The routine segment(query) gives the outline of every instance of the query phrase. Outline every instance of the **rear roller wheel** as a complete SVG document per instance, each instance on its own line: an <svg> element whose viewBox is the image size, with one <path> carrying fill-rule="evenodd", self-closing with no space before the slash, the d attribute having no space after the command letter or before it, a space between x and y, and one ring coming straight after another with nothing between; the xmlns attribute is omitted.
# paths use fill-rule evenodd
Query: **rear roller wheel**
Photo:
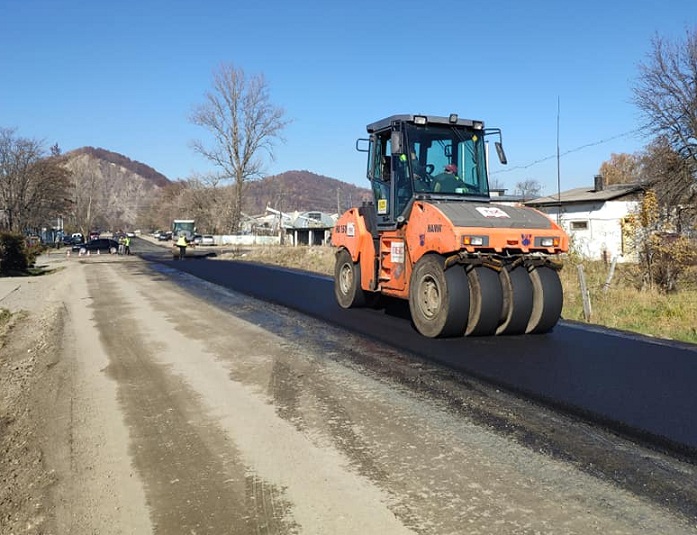
<svg viewBox="0 0 697 535"><path fill-rule="evenodd" d="M361 272L359 263L354 263L350 255L347 250L343 249L337 254L334 276L334 286L335 294L338 304L343 308L361 307L365 305L366 299L365 293L361 287Z"/></svg>
<svg viewBox="0 0 697 535"><path fill-rule="evenodd" d="M555 326L560 317L563 305L563 292L561 283L557 271L545 266L541 266L533 269L529 273L533 288L533 306L529 322L526 331L529 334L536 334L548 332Z"/></svg>
<svg viewBox="0 0 697 535"><path fill-rule="evenodd" d="M486 267L479 266L472 269L467 273L470 287L470 303L469 314L465 336L483 336L495 334L501 317L503 302L503 293L498 273Z"/></svg>
<svg viewBox="0 0 697 535"><path fill-rule="evenodd" d="M503 269L500 273L500 279L503 295L503 304L501 322L497 329L496 334L513 335L525 333L533 308L533 286L527 270L523 267L517 267L510 271Z"/></svg>
<svg viewBox="0 0 697 535"><path fill-rule="evenodd" d="M456 265L444 271L444 261L439 255L426 255L418 261L412 274L410 283L409 304L412 320L416 328L422 335L432 338L462 335L467 320L469 307L469 293L467 276L462 266Z"/></svg>

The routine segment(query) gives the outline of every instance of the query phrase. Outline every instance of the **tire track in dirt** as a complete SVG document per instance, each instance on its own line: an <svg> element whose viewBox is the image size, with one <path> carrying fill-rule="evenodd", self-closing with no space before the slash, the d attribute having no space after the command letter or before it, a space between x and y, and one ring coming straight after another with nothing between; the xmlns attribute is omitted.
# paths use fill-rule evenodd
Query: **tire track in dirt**
<svg viewBox="0 0 697 535"><path fill-rule="evenodd" d="M124 296L123 288L133 283L118 269L89 271L88 284L94 299L93 309L101 340L110 359L105 372L117 383L118 397L131 438L131 453L134 463L144 482L155 533L225 533L244 535L254 533L290 533L295 525L283 515L288 506L275 507L268 514L258 508L259 501L283 504L282 493L272 485L266 483L262 497L256 490L257 480L240 461L233 444L206 415L205 409L196 402L199 395L165 365L158 363L157 354L170 349L154 342L134 318L134 306Z"/></svg>

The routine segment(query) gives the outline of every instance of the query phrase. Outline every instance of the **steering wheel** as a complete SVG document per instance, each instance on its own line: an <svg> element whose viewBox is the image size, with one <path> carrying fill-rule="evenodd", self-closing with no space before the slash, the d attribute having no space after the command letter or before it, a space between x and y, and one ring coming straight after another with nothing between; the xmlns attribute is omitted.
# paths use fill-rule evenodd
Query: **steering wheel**
<svg viewBox="0 0 697 535"><path fill-rule="evenodd" d="M435 166L432 164L426 164L425 169L427 175L432 176L433 173L435 169Z"/></svg>

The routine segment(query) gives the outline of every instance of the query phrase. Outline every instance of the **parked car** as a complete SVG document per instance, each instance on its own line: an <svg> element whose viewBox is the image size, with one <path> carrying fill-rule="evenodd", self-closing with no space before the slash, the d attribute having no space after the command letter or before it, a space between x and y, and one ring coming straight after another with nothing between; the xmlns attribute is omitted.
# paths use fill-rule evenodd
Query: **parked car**
<svg viewBox="0 0 697 535"><path fill-rule="evenodd" d="M199 245L208 245L210 246L215 245L214 237L211 235L203 235L200 240Z"/></svg>
<svg viewBox="0 0 697 535"><path fill-rule="evenodd" d="M87 252L94 253L98 252L103 253L116 253L118 250L118 242L112 239L102 238L98 238L82 244L75 244L71 247L73 252L79 252L84 249Z"/></svg>
<svg viewBox="0 0 697 535"><path fill-rule="evenodd" d="M161 232L156 238L160 241L167 241L172 239L172 234L171 230L166 232Z"/></svg>
<svg viewBox="0 0 697 535"><path fill-rule="evenodd" d="M82 236L80 235L74 236L76 235L70 236L64 236L63 238L63 242L64 246L70 246L79 244L83 242Z"/></svg>
<svg viewBox="0 0 697 535"><path fill-rule="evenodd" d="M200 245L201 243L202 235L198 234L196 234L192 237L194 238L191 240L194 245Z"/></svg>

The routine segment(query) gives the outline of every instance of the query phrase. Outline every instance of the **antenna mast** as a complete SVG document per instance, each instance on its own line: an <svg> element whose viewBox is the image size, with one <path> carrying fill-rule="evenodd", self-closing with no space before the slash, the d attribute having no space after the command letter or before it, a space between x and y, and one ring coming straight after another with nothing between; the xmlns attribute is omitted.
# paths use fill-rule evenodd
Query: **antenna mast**
<svg viewBox="0 0 697 535"><path fill-rule="evenodd" d="M560 149L559 145L560 119L560 99L558 95L557 123L557 141L556 145L557 153L557 191L558 203L557 224L560 224L561 218L561 212L562 206L561 199L560 176Z"/></svg>

